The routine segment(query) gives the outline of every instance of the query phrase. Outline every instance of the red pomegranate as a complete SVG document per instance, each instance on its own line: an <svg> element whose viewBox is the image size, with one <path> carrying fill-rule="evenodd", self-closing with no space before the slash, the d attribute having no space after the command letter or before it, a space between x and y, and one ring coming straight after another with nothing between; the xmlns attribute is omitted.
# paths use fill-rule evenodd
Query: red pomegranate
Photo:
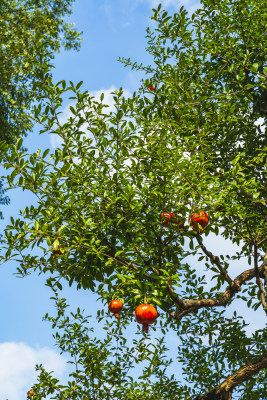
<svg viewBox="0 0 267 400"><path fill-rule="evenodd" d="M123 305L121 301L117 300L113 300L109 302L108 307L109 311L114 314L116 318L119 318L119 314L123 308Z"/></svg>
<svg viewBox="0 0 267 400"><path fill-rule="evenodd" d="M30 399L34 394L34 392L31 388L27 393L27 398Z"/></svg>
<svg viewBox="0 0 267 400"><path fill-rule="evenodd" d="M157 317L157 310L152 305L148 304L142 304L137 307L135 311L136 321L141 324L143 325L142 330L143 331L147 333L148 331L148 325L154 323Z"/></svg>
<svg viewBox="0 0 267 400"><path fill-rule="evenodd" d="M196 225L199 224L202 228L202 232L207 225L208 225L209 219L209 218L206 212L204 211L200 211L199 213L193 212L189 218L189 225L192 226L193 229L199 231L197 232L201 232L201 229Z"/></svg>
<svg viewBox="0 0 267 400"><path fill-rule="evenodd" d="M154 91L156 89L152 86L150 86L149 89L150 91Z"/></svg>
<svg viewBox="0 0 267 400"><path fill-rule="evenodd" d="M57 255L63 255L64 253L64 246L62 245L60 245L57 250L53 250L53 257L54 259L57 258Z"/></svg>
<svg viewBox="0 0 267 400"><path fill-rule="evenodd" d="M169 227L171 223L175 228L179 229L184 228L184 225L182 221L182 217L179 215L175 216L173 213L169 212L162 212L161 215L161 221L160 219L161 224L165 227Z"/></svg>

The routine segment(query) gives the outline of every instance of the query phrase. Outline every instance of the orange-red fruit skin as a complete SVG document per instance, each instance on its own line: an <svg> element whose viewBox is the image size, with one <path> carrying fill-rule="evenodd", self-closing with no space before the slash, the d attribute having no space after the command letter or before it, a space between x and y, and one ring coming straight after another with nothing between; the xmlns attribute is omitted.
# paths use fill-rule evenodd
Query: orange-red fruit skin
<svg viewBox="0 0 267 400"><path fill-rule="evenodd" d="M123 305L121 301L117 300L113 300L109 302L108 307L109 311L114 314L116 318L119 318L119 314L123 308Z"/></svg>
<svg viewBox="0 0 267 400"><path fill-rule="evenodd" d="M179 215L175 216L173 213L169 212L162 212L161 215L161 221L160 219L161 224L165 227L169 227L170 225L171 224L177 228L179 229L184 228L184 224L182 222L182 217Z"/></svg>
<svg viewBox="0 0 267 400"><path fill-rule="evenodd" d="M34 391L32 389L27 392L27 396L29 399L34 395Z"/></svg>
<svg viewBox="0 0 267 400"><path fill-rule="evenodd" d="M152 305L148 304L141 304L136 308L135 313L136 321L141 324L143 325L142 329L144 332L148 332L148 325L154 323L157 317L157 310Z"/></svg>
<svg viewBox="0 0 267 400"><path fill-rule="evenodd" d="M205 211L201 211L198 213L192 213L189 219L189 225L192 226L193 229L198 231L199 232L201 231L199 227L196 225L199 224L202 228L202 232L206 226L207 226L209 222L209 218L206 212Z"/></svg>

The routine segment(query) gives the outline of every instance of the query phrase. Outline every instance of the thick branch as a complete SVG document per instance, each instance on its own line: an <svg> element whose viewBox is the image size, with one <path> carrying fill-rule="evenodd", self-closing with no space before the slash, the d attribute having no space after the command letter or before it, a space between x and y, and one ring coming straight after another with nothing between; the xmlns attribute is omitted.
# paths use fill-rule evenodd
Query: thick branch
<svg viewBox="0 0 267 400"><path fill-rule="evenodd" d="M231 375L223 382L215 387L214 389L196 397L194 400L218 400L231 399L231 393L235 387L248 380L252 378L252 376L256 374L263 369L267 367L267 352L263 356L246 365L242 367L236 371Z"/></svg>
<svg viewBox="0 0 267 400"><path fill-rule="evenodd" d="M223 293L222 297L214 299L210 298L209 299L193 300L182 300L183 304L183 310L179 312L179 310L174 313L169 313L175 320L179 320L186 315L192 312L197 312L199 309L204 308L224 306L230 301L233 296L241 290L241 286L247 281L252 279L257 275L254 268L243 272L234 279L232 285ZM264 279L267 269L267 255L266 255L262 264L258 269L259 277Z"/></svg>
<svg viewBox="0 0 267 400"><path fill-rule="evenodd" d="M169 315L176 320L179 320L188 314L197 312L199 309L204 308L226 306L227 304L235 294L241 291L241 286L247 281L252 279L256 276L256 272L254 268L245 271L236 277L233 281L231 279L231 284L223 294L222 297L213 299L189 300L182 300L174 291L173 287L170 285L166 285L166 288L171 298L179 307L182 311L177 311L174 313L170 312ZM263 261L262 265L258 269L258 276L264 279L267 275L267 254L266 254ZM139 268L133 265L127 259L123 258L117 258L117 262L118 261L136 272L138 272ZM144 275L149 281L158 281L150 275L146 273ZM159 276L159 271L153 266L153 272Z"/></svg>
<svg viewBox="0 0 267 400"><path fill-rule="evenodd" d="M267 305L265 299L264 291L261 279L260 279L258 267L258 254L257 247L258 246L254 245L254 267L256 278L256 282L258 286L260 295L260 297L263 308L267 315ZM267 255L265 255L265 259L267 259Z"/></svg>

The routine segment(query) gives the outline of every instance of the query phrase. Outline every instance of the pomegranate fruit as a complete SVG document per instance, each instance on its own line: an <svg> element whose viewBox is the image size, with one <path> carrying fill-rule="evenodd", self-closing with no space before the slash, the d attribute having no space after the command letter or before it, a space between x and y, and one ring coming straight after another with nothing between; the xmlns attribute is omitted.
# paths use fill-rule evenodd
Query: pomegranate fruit
<svg viewBox="0 0 267 400"><path fill-rule="evenodd" d="M60 245L57 250L53 250L53 257L54 259L57 258L57 255L63 255L64 253L64 246Z"/></svg>
<svg viewBox="0 0 267 400"><path fill-rule="evenodd" d="M148 331L148 325L154 323L157 317L157 310L152 305L148 304L141 304L136 308L135 313L136 321L141 324L143 325L142 330L142 331L147 333Z"/></svg>
<svg viewBox="0 0 267 400"><path fill-rule="evenodd" d="M113 300L109 302L108 307L109 311L114 314L116 318L119 318L119 314L121 311L123 307L123 305L121 301L117 300Z"/></svg>
<svg viewBox="0 0 267 400"><path fill-rule="evenodd" d="M27 394L27 398L29 399L34 395L34 391L32 389L28 391Z"/></svg>
<svg viewBox="0 0 267 400"><path fill-rule="evenodd" d="M173 213L169 212L162 212L161 215L161 221L160 219L161 224L165 227L169 227L170 225L171 224L178 229L184 228L184 225L182 221L182 217L179 215L175 216Z"/></svg>
<svg viewBox="0 0 267 400"><path fill-rule="evenodd" d="M193 229L198 231L199 232L203 231L206 226L207 226L209 222L209 218L207 213L204 211L200 211L199 213L193 212L189 218L189 225L192 226ZM202 230L199 228L197 224L199 224L202 228Z"/></svg>

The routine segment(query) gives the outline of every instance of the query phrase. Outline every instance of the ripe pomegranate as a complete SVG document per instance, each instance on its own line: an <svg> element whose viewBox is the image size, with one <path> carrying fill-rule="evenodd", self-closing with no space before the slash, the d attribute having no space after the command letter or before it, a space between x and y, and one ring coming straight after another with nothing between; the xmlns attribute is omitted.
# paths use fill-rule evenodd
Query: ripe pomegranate
<svg viewBox="0 0 267 400"><path fill-rule="evenodd" d="M63 255L64 253L64 251L61 251L64 250L64 246L62 245L60 245L57 250L53 250L53 258L56 259L57 257L57 255ZM60 250L61 248L62 250Z"/></svg>
<svg viewBox="0 0 267 400"><path fill-rule="evenodd" d="M203 231L206 226L208 225L209 219L209 218L206 212L204 211L200 211L199 213L193 212L189 218L189 225L192 226L193 229L198 231L199 232ZM196 225L199 224L202 228L202 230Z"/></svg>
<svg viewBox="0 0 267 400"><path fill-rule="evenodd" d="M29 399L34 395L34 391L32 389L28 391L27 394L27 398Z"/></svg>
<svg viewBox="0 0 267 400"><path fill-rule="evenodd" d="M169 227L171 223L172 224L178 229L184 228L184 225L182 221L182 217L179 215L175 216L173 213L167 212L162 212L161 214L161 218L162 217L160 221L161 223L164 227Z"/></svg>
<svg viewBox="0 0 267 400"><path fill-rule="evenodd" d="M148 304L141 304L136 308L135 313L136 321L141 324L143 325L142 330L142 331L147 333L148 331L148 325L154 323L157 317L157 310L152 305Z"/></svg>
<svg viewBox="0 0 267 400"><path fill-rule="evenodd" d="M123 305L121 301L117 300L113 300L109 302L108 307L109 311L114 314L116 318L119 318L119 314L121 311L123 307Z"/></svg>
<svg viewBox="0 0 267 400"><path fill-rule="evenodd" d="M150 86L149 89L150 91L154 91L156 89L152 86Z"/></svg>

